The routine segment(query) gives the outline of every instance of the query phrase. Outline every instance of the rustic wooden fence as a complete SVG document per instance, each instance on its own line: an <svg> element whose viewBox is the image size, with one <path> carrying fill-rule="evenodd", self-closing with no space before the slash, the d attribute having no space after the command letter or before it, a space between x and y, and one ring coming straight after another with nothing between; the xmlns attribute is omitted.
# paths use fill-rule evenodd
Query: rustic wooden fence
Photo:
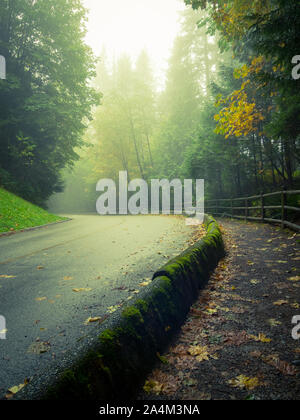
<svg viewBox="0 0 300 420"><path fill-rule="evenodd" d="M300 208L297 201L297 206L288 205L288 196L300 195L300 190L295 190L293 191L282 191L265 194L261 193L260 195L249 197L226 199L208 200L206 202L205 211L216 216L227 217L239 219L243 219L246 221L257 221L280 224L282 228L288 227L296 231L300 231L300 225L295 223L295 214L299 214L299 217L296 217L296 221L300 220ZM271 197L276 197L278 195L281 201L279 205L267 205L266 200ZM267 215L268 210L274 211L280 214L279 218L274 218L278 215L269 218ZM288 220L288 213L292 212L294 221ZM254 216L250 214L254 211L260 215L258 216ZM256 201L255 205L252 205L253 201Z"/></svg>

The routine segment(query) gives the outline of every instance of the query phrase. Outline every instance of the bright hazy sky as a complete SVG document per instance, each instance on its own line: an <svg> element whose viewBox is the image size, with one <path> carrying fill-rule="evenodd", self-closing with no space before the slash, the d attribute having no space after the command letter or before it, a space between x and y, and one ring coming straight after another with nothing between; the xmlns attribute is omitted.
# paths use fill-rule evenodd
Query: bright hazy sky
<svg viewBox="0 0 300 420"><path fill-rule="evenodd" d="M96 55L100 55L103 45L109 58L118 57L123 53L127 53L135 59L142 49L146 48L151 58L154 67L157 73L161 75L162 70L167 69L167 62L174 39L179 29L178 18L178 11L184 9L184 0L83 0L84 5L90 10L88 27L87 42L93 49Z"/></svg>

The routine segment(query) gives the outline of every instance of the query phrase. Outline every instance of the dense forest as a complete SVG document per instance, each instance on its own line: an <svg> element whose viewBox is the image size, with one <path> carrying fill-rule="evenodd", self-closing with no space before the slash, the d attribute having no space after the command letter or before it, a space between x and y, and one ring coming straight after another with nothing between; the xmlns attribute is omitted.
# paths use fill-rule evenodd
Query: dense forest
<svg viewBox="0 0 300 420"><path fill-rule="evenodd" d="M118 179L119 171L127 171L129 178L205 179L206 198L225 198L298 187L300 182L300 147L299 32L300 12L297 0L217 0L185 1L186 7L181 16L181 30L174 42L163 89L155 76L147 51L142 51L137 61L125 55L113 60L107 59L105 49L97 62L83 40L86 14L79 0L35 0L0 0L0 53L7 57L8 79L0 81L1 106L0 181L2 186L37 203L42 203L65 185L64 193L55 195L49 205L61 211L95 211L96 183L101 178Z"/></svg>
<svg viewBox="0 0 300 420"><path fill-rule="evenodd" d="M99 96L90 86L88 82L94 75L95 58L84 42L86 13L79 0L0 0L0 54L6 59L7 75L6 80L0 80L0 185L37 204L43 204L53 192L61 191L63 187L61 170L79 158L76 151L83 143L82 136L91 115L91 108L99 102Z"/></svg>

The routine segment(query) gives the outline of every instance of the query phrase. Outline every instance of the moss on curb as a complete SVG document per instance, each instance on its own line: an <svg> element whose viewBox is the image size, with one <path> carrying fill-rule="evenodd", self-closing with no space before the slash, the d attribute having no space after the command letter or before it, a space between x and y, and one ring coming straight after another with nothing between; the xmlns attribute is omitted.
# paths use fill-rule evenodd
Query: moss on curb
<svg viewBox="0 0 300 420"><path fill-rule="evenodd" d="M55 381L40 398L47 399L88 400L96 399L100 400L133 399L136 391L156 361L157 353L162 353L169 343L172 336L182 325L191 306L197 298L200 290L208 280L210 272L214 269L220 258L224 256L224 247L221 233L216 222L212 217L205 216L205 225L208 235L176 258L169 262L154 274L153 281L135 302L119 312L114 323L108 328L102 331L97 342L90 351L80 356L76 362Z"/></svg>

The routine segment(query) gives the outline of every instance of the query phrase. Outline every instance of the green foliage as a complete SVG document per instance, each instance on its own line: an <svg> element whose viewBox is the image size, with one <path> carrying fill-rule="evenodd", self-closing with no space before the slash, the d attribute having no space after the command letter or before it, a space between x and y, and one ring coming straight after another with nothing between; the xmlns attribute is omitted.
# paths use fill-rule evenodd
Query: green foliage
<svg viewBox="0 0 300 420"><path fill-rule="evenodd" d="M242 90L232 90L229 94L225 108L220 110L218 116L218 132L228 138L232 135L248 140L252 131L253 135L253 145L250 149L250 156L254 162L253 170L256 189L276 189L278 184L277 179L280 178L279 184L288 187L293 187L298 182L292 174L299 168L300 100L299 80L292 80L292 58L297 54L300 38L299 31L300 13L298 1L294 0L272 0L250 2L239 0L209 0L203 1L185 0L186 4L192 5L196 9L200 8L208 10L209 15L208 22L211 32L219 31L221 42L232 47L235 55L243 65L234 70L236 76L242 78L241 84ZM271 180L267 175L271 170Z"/></svg>
<svg viewBox="0 0 300 420"><path fill-rule="evenodd" d="M0 0L0 51L7 61L7 80L0 80L0 94L1 98L0 109L1 120L0 125L0 152L1 184L36 203L43 203L53 192L61 190L60 170L75 161L78 157L73 149L82 145L82 133L90 116L91 107L97 103L99 97L89 85L89 81L94 75L94 58L91 51L84 43L86 12L79 0L54 0L50 2L46 0Z"/></svg>
<svg viewBox="0 0 300 420"><path fill-rule="evenodd" d="M51 214L40 208L24 200L5 190L0 187L0 232L17 231L27 228L39 226L64 220L66 219Z"/></svg>

